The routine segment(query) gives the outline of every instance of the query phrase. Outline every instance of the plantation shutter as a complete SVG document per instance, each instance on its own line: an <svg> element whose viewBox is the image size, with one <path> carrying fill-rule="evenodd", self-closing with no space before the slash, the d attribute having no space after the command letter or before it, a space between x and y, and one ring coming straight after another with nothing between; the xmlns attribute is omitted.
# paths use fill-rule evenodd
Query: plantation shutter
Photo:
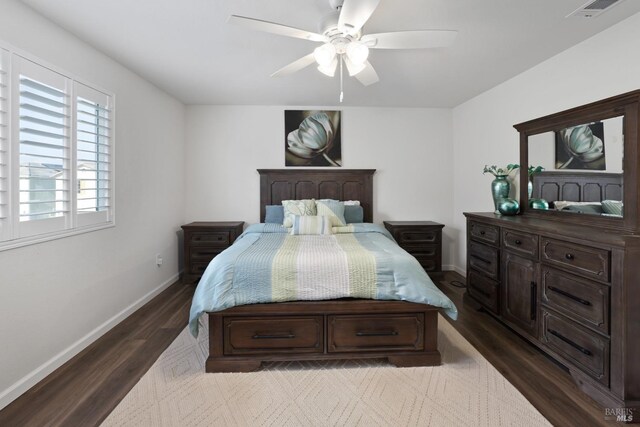
<svg viewBox="0 0 640 427"><path fill-rule="evenodd" d="M9 215L9 142L9 118L8 114L9 108L9 98L8 94L9 88L9 53L0 48L0 241L7 239L7 231L9 223L8 219Z"/></svg>
<svg viewBox="0 0 640 427"><path fill-rule="evenodd" d="M112 178L112 132L111 97L87 86L76 82L74 87L76 107L76 198L77 226L86 226L111 220L112 210L113 183Z"/></svg>
<svg viewBox="0 0 640 427"><path fill-rule="evenodd" d="M18 89L14 97L19 104L18 126L19 186L19 207L18 237L22 237L56 231L71 227L70 210L71 201L70 196L70 112L69 79L57 73L18 56L14 56L14 65L17 69L14 75Z"/></svg>

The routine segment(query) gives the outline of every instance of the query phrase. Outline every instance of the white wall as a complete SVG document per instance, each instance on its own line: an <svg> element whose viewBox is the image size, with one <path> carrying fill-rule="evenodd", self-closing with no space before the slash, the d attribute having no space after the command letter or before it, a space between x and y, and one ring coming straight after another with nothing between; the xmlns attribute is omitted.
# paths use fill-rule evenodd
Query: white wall
<svg viewBox="0 0 640 427"><path fill-rule="evenodd" d="M379 223L385 220L434 220L445 224L444 235L443 264L448 267L450 260L451 242L458 238L451 226L452 182L451 110L447 109L395 108L339 108L342 112L342 156L344 168L375 168L374 183L374 220ZM188 220L243 220L250 223L259 222L259 178L256 168L284 168L284 109L317 109L317 107L265 106L188 106L187 112L186 165L186 216Z"/></svg>
<svg viewBox="0 0 640 427"><path fill-rule="evenodd" d="M0 252L0 409L104 332L147 299L178 278L178 241L176 233L183 221L184 131L185 109L182 104L78 39L46 20L16 0L2 0L0 11L0 39L69 72L116 94L115 172L116 227L48 242ZM155 253L163 254L164 264L160 269L155 264Z"/></svg>
<svg viewBox="0 0 640 427"><path fill-rule="evenodd" d="M483 176L481 171L485 164L496 164L519 163L518 134L512 126L517 123L622 93L640 88L640 57L636 54L640 46L640 13L631 17L500 85L453 109L454 173L454 193L453 228L457 229L459 238L455 245L457 249L454 264L462 269L466 266L465 220L462 212L493 211L490 190L490 176Z"/></svg>

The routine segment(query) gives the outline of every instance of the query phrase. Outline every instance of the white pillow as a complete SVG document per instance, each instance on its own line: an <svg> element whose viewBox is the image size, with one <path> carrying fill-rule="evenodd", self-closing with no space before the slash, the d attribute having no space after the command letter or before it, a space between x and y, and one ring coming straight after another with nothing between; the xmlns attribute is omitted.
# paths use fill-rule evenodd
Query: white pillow
<svg viewBox="0 0 640 427"><path fill-rule="evenodd" d="M303 216L295 215L292 220L291 235L327 235L332 234L332 226L331 219L327 216Z"/></svg>
<svg viewBox="0 0 640 427"><path fill-rule="evenodd" d="M293 223L293 218L295 215L302 216L315 216L317 211L316 210L316 204L314 199L305 199L301 200L286 200L282 201L284 217L283 225L286 227L291 227Z"/></svg>

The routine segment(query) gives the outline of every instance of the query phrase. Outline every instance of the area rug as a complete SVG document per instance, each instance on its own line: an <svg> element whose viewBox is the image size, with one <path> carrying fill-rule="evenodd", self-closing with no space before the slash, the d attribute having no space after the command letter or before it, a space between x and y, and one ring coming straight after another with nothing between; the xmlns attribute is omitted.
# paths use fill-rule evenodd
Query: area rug
<svg viewBox="0 0 640 427"><path fill-rule="evenodd" d="M185 329L104 422L103 426L357 426L527 426L550 426L547 420L485 359L446 320L439 318L439 349L442 355L442 365L437 367L395 368L383 360L267 363L259 372L206 374L203 368L208 351L208 331L202 330L197 341Z"/></svg>

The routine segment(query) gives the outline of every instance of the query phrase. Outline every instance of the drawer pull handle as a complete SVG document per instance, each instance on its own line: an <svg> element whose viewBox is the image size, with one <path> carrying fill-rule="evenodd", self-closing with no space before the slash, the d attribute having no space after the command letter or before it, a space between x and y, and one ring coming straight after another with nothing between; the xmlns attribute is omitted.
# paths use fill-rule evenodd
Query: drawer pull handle
<svg viewBox="0 0 640 427"><path fill-rule="evenodd" d="M571 340L565 337L556 331L552 329L547 329L548 332L568 344L575 348L584 354L588 356L592 356L592 352L588 350L577 344Z"/></svg>
<svg viewBox="0 0 640 427"><path fill-rule="evenodd" d="M294 334L289 333L287 334L256 334L251 338L254 339L291 339L296 338Z"/></svg>
<svg viewBox="0 0 640 427"><path fill-rule="evenodd" d="M536 318L537 294L537 287L536 282L532 281L530 284L531 297L530 320L535 320Z"/></svg>
<svg viewBox="0 0 640 427"><path fill-rule="evenodd" d="M361 337L383 336L397 336L399 332L395 331L360 331L355 333L356 336Z"/></svg>
<svg viewBox="0 0 640 427"><path fill-rule="evenodd" d="M549 286L548 289L559 294L576 301L584 305L589 306L592 304L589 301L582 299L567 292L552 286Z"/></svg>
<svg viewBox="0 0 640 427"><path fill-rule="evenodd" d="M521 240L517 239L516 238L515 243L516 245L520 245L522 244Z"/></svg>
<svg viewBox="0 0 640 427"><path fill-rule="evenodd" d="M570 253L566 253L565 256L566 259L568 260L572 260L574 259L574 255Z"/></svg>
<svg viewBox="0 0 640 427"><path fill-rule="evenodd" d="M485 231L483 230L478 233L483 236L485 235Z"/></svg>

